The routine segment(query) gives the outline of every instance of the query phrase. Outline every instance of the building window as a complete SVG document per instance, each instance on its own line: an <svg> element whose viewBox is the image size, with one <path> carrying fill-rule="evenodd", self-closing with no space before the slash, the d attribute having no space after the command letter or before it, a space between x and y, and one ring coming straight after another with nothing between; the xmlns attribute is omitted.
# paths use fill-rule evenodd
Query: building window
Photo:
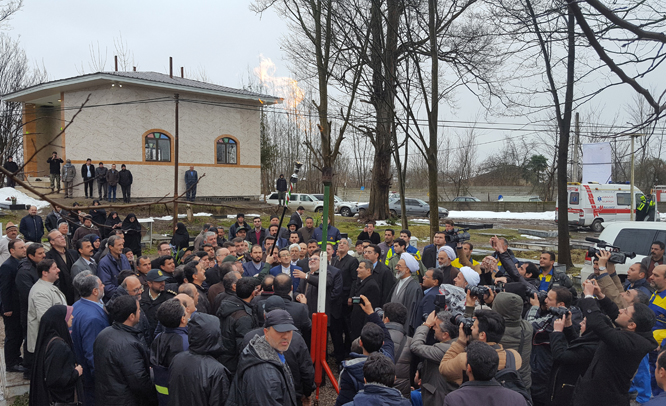
<svg viewBox="0 0 666 406"><path fill-rule="evenodd" d="M238 147L237 142L233 139L228 137L218 138L216 145L216 160L217 164L237 164L237 159Z"/></svg>
<svg viewBox="0 0 666 406"><path fill-rule="evenodd" d="M145 161L171 162L171 153L170 149L171 145L171 140L167 135L157 132L149 133L145 138Z"/></svg>

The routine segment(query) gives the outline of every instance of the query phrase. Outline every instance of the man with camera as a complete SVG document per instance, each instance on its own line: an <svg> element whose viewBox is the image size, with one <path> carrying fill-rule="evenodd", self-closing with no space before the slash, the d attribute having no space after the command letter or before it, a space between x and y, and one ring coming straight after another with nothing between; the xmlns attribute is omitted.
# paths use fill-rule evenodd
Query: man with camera
<svg viewBox="0 0 666 406"><path fill-rule="evenodd" d="M615 320L616 329L612 328L606 321L594 297L595 285L592 281L584 281L583 286L584 297L579 301L579 305L586 317L586 328L596 333L601 341L596 351L592 362L574 390L574 406L578 406L598 404L602 405L629 405L629 389L632 378L644 356L659 345L652 335L651 331L655 325L655 317L648 307L640 303L634 304L620 310L619 314Z"/></svg>
<svg viewBox="0 0 666 406"><path fill-rule="evenodd" d="M421 378L421 392L424 406L434 406L442 405L447 394L456 389L456 386L446 381L446 380L439 371L439 366L442 359L457 336L459 329L452 321L452 316L450 312L442 311L438 313L432 311L428 316L425 322L416 329L409 350L423 360L423 366ZM431 329L434 333L434 337L437 342L431 345L427 344L427 339Z"/></svg>
<svg viewBox="0 0 666 406"><path fill-rule="evenodd" d="M474 312L474 322L470 330L466 330L464 323L460 322L458 340L450 346L440 364L439 369L440 373L444 376L447 381L460 385L463 381L463 371L465 371L467 366L467 355L465 350L469 341L480 341L495 349L499 357L498 371L504 369L507 363L507 357L512 355L515 362L516 369L520 368L522 364L522 359L516 350L505 350L499 342L501 340L505 330L505 323L503 317L498 313L491 310L479 309Z"/></svg>
<svg viewBox="0 0 666 406"><path fill-rule="evenodd" d="M347 305L352 306L350 314L350 342L360 336L361 330L367 321L367 317L360 303L360 296L364 296L368 298L371 303L381 303L381 292L376 279L371 277L373 273L372 264L368 259L361 259L356 270L357 274L357 278L351 288L350 295L348 299Z"/></svg>
<svg viewBox="0 0 666 406"><path fill-rule="evenodd" d="M548 291L544 299L546 311L542 311L538 295L535 293L530 300L531 307L526 316L527 321L531 323L534 331L533 340L533 345L530 364L532 371L532 380L531 391L533 402L535 406L548 404L548 387L553 361L550 346L550 335L554 330L554 322L566 315L563 331L569 342L578 337L579 325L583 317L579 310L571 306L573 298L568 288L557 286Z"/></svg>

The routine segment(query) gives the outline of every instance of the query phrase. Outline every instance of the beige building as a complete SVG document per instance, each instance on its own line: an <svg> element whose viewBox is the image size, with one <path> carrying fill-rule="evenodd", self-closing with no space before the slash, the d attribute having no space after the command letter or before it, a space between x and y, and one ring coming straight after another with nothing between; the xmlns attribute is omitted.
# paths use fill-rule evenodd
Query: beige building
<svg viewBox="0 0 666 406"><path fill-rule="evenodd" d="M196 197L251 197L260 195L260 110L262 105L280 103L281 99L260 94L153 72L101 72L41 84L4 96L3 101L23 103L24 133L24 160L46 145L25 167L25 176L48 177L49 167L47 160L54 150L64 159L71 159L77 170L75 197L84 196L81 174L82 166L89 157L96 168L101 161L109 169L115 162L118 171L123 163L133 173L132 197L161 197L174 194L174 179L176 130L175 115L176 107L175 94L179 94L178 113L178 161L179 193L185 193L184 173L193 165L199 176L206 175L198 184ZM93 189L97 197L97 184Z"/></svg>

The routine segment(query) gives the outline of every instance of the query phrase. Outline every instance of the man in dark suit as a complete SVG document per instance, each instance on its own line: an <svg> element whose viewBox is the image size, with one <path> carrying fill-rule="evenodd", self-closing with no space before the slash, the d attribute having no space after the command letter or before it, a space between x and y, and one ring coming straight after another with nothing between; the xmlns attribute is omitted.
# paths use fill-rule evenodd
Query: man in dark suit
<svg viewBox="0 0 666 406"><path fill-rule="evenodd" d="M362 329L366 322L366 314L359 303L353 303L353 298L363 295L374 305L380 301L381 295L380 289L376 281L373 277L372 262L366 259L361 259L357 269L357 279L352 288L347 303L347 305L352 307L350 318L350 338L352 341L359 337Z"/></svg>
<svg viewBox="0 0 666 406"><path fill-rule="evenodd" d="M80 257L72 266L71 269L72 278L76 277L77 274L85 270L90 270L95 276L97 273L97 264L92 257L94 249L90 240L86 238L83 238L77 241L76 247Z"/></svg>
<svg viewBox="0 0 666 406"><path fill-rule="evenodd" d="M439 293L439 286L444 283L444 276L441 270L437 269L430 269L425 273L422 285L424 289L424 296L419 305L414 309L414 313L412 319L412 327L415 329L425 321L427 317L431 312L436 310L434 302L436 297Z"/></svg>
<svg viewBox="0 0 666 406"><path fill-rule="evenodd" d="M364 250L364 258L370 261L373 265L373 269L372 276L378 284L381 293L380 300L376 301L371 301L372 304L379 307L390 301L390 294L393 288L396 283L396 279L390 269L383 263L379 259L381 255L381 250L378 245L370 244Z"/></svg>
<svg viewBox="0 0 666 406"><path fill-rule="evenodd" d="M305 210L303 206L299 206L295 212L291 215L290 219L290 223L296 224L296 230L297 230L303 227L303 223L302 216Z"/></svg>
<svg viewBox="0 0 666 406"><path fill-rule="evenodd" d="M298 289L299 295L295 295L298 302L302 296L306 299L310 314L317 312L317 304L319 284L320 256L320 250L316 249L309 258L309 265L310 271L308 274L298 270L294 270L294 277L301 279ZM342 291L342 278L339 269L332 266L327 267L326 289L328 293L326 299L326 307L325 311L329 318L338 313L332 313L333 306L342 307L338 304ZM339 312L340 308L334 311Z"/></svg>
<svg viewBox="0 0 666 406"><path fill-rule="evenodd" d="M247 236L246 239L253 245L259 245L259 246L263 245L263 242L266 235L266 230L262 226L260 217L254 217L253 222L254 228L247 232Z"/></svg>
<svg viewBox="0 0 666 406"><path fill-rule="evenodd" d="M331 334L333 342L337 339L343 340L342 336L344 332L344 357L348 355L351 349L351 336L349 324L349 316L352 308L346 305L347 299L351 297L350 295L352 287L357 279L358 260L349 254L350 243L349 239L343 238L338 245L337 255L331 262L332 265L340 269L343 283L343 288L341 297L342 305L341 305L343 317L339 319L331 319Z"/></svg>
<svg viewBox="0 0 666 406"><path fill-rule="evenodd" d="M23 240L19 239L12 239L8 244L10 256L0 267L0 296L2 303L2 315L4 323L5 336L4 349L6 370L9 372L25 372L25 369L20 365L21 359L21 346L23 342L23 337L21 323L20 303L19 294L15 281L16 276L18 272L20 261L26 257L26 246Z"/></svg>
<svg viewBox="0 0 666 406"><path fill-rule="evenodd" d="M84 182L85 198L94 198L93 185L95 178L95 168L92 164L90 158L88 158L85 164L82 165L81 170L81 176Z"/></svg>
<svg viewBox="0 0 666 406"><path fill-rule="evenodd" d="M291 256L288 249L284 248L279 251L278 257L280 262L277 266L270 269L269 273L274 276L282 274L286 274L290 276L293 280L293 290L296 291L300 283L300 279L294 277L294 272L303 270L297 266L291 264Z"/></svg>
<svg viewBox="0 0 666 406"><path fill-rule="evenodd" d="M193 202L195 200L198 177L198 175L193 166L190 166L188 171L185 174L185 185L187 190L186 195L186 199Z"/></svg>
<svg viewBox="0 0 666 406"><path fill-rule="evenodd" d="M292 299L290 294L293 292L293 285L292 278L285 274L280 274L274 277L273 284L274 296L280 297L284 302L284 308L292 317L294 321L294 325L298 328L309 347L310 345L311 329L312 325L309 312L307 305L298 302Z"/></svg>
<svg viewBox="0 0 666 406"><path fill-rule="evenodd" d="M77 294L72 284L71 267L76 261L70 251L66 249L66 241L64 236L57 230L52 230L48 235L48 240L51 245L51 250L47 252L45 258L54 260L60 272L60 276L58 282L58 287L67 299L67 304L71 306L75 302Z"/></svg>

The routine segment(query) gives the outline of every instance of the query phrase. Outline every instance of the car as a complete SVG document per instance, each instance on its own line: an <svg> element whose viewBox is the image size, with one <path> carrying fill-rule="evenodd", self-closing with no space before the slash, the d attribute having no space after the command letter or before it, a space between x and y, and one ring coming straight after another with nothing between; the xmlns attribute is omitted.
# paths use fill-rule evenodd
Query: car
<svg viewBox="0 0 666 406"><path fill-rule="evenodd" d="M303 206L306 211L321 212L323 211L323 202L319 201L314 195L302 193L292 193L290 201L288 207L294 212L299 206ZM266 204L278 205L279 201L277 192L272 192L266 200Z"/></svg>
<svg viewBox="0 0 666 406"><path fill-rule="evenodd" d="M430 211L430 205L421 199L411 198L405 198L406 213L408 216L429 217ZM402 214L400 199L389 199L389 212L392 217L398 217ZM369 203L364 203L358 205L359 211L359 216L363 216L369 205ZM439 219L448 217L448 210L439 206L438 210L439 212Z"/></svg>
<svg viewBox="0 0 666 406"><path fill-rule="evenodd" d="M348 202L344 201L336 195L334 195L334 209L335 213L338 213L346 217L353 217L358 211L358 203L352 202ZM313 194L314 197L323 202L324 200L324 194Z"/></svg>
<svg viewBox="0 0 666 406"><path fill-rule="evenodd" d="M451 201L456 202L480 202L481 200L475 197L469 196L459 196L457 197L456 197Z"/></svg>
<svg viewBox="0 0 666 406"><path fill-rule="evenodd" d="M616 264L615 268L618 275L626 275L629 267L633 264L640 261L650 254L650 249L653 242L657 241L666 242L666 224L658 222L617 221L619 222L604 223L605 227L597 239L604 241L609 244L619 247L622 252L633 252L637 255L634 259L627 258L625 264ZM593 273L593 266L592 259L586 253L585 263L581 270L581 281L586 280L589 275ZM593 246L597 247L597 243Z"/></svg>

